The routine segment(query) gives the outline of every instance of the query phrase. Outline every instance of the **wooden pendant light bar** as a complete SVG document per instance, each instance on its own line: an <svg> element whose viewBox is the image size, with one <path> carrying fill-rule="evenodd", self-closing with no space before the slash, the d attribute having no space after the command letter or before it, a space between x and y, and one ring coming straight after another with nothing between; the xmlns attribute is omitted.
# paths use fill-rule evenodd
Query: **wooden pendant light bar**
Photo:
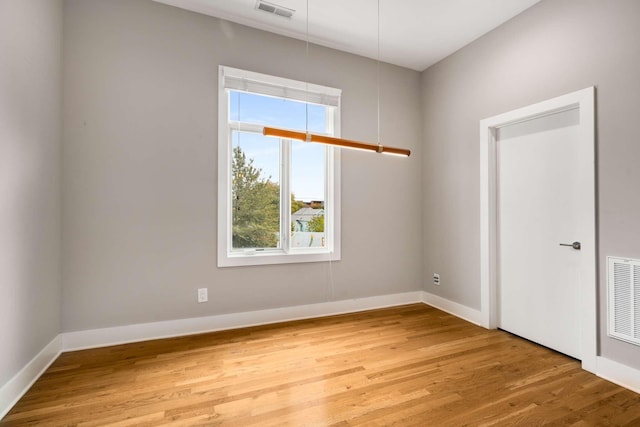
<svg viewBox="0 0 640 427"><path fill-rule="evenodd" d="M278 128L264 127L263 134L268 136L299 140L307 142L312 142L336 146L344 148L354 149L406 157L409 157L411 152L407 149L393 147L367 143L345 139L288 130Z"/></svg>

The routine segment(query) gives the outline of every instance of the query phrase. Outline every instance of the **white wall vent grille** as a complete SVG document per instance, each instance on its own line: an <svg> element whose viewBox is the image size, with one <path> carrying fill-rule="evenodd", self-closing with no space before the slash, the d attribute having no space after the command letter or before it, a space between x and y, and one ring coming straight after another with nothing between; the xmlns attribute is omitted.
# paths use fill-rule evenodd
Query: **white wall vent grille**
<svg viewBox="0 0 640 427"><path fill-rule="evenodd" d="M262 0L257 0L255 8L262 11L280 16L286 18L291 18L296 10L291 9L272 3L267 2Z"/></svg>
<svg viewBox="0 0 640 427"><path fill-rule="evenodd" d="M607 257L608 263L608 276L607 280L608 294L608 336L635 344L640 346L640 260L636 260L611 257Z"/></svg>

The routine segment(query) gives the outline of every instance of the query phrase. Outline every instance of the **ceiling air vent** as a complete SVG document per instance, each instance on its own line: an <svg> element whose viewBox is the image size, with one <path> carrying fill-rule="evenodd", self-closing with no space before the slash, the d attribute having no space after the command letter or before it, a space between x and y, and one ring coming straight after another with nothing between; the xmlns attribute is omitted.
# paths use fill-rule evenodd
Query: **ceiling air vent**
<svg viewBox="0 0 640 427"><path fill-rule="evenodd" d="M271 3L261 0L256 1L256 9L272 14L274 14L286 18L290 18L294 15L295 10L284 7Z"/></svg>

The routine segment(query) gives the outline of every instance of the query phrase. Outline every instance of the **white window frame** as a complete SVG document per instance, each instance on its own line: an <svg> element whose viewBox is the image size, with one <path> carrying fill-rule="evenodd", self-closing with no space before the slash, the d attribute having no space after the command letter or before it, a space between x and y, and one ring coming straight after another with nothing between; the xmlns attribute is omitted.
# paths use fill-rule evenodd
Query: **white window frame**
<svg viewBox="0 0 640 427"><path fill-rule="evenodd" d="M340 137L340 100L341 90L333 88L233 68L221 65L219 67L218 108L218 267L230 267L294 263L335 261L340 260L340 149L328 146L325 165L325 225L325 247L304 249L300 248L289 248L290 232L282 232L281 249L249 249L241 251L232 251L232 192L230 174L232 151L232 129L238 130L237 123L230 123L229 104L229 94L231 90L240 91L326 105L335 106L333 113L327 120L333 131L332 136ZM281 209L281 228L289 229L291 218L290 208L286 208L290 202L290 162L286 162L285 167L281 167L280 187L281 191L281 202L286 207ZM290 143L282 143L281 159L290 158ZM262 132L262 126L242 124L242 131Z"/></svg>

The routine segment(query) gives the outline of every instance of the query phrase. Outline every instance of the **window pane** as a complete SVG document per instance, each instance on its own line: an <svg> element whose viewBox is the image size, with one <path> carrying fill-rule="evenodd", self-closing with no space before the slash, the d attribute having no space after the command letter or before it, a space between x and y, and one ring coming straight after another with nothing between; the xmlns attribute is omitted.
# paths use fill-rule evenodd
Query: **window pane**
<svg viewBox="0 0 640 427"><path fill-rule="evenodd" d="M232 131L232 157L231 161L232 185L232 249L259 248L280 248L280 192L279 173L280 145L279 140L253 133Z"/></svg>
<svg viewBox="0 0 640 427"><path fill-rule="evenodd" d="M291 173L292 203L291 227L292 235L291 244L292 248L317 248L326 247L325 222L324 210L325 206L325 163L327 148L323 145L293 141L291 153L292 161Z"/></svg>
<svg viewBox="0 0 640 427"><path fill-rule="evenodd" d="M230 91L230 120L256 124L302 130L307 129L307 112L308 114L308 128L310 132L326 133L326 107L321 105L309 104L307 110L305 103L301 102L235 91Z"/></svg>

